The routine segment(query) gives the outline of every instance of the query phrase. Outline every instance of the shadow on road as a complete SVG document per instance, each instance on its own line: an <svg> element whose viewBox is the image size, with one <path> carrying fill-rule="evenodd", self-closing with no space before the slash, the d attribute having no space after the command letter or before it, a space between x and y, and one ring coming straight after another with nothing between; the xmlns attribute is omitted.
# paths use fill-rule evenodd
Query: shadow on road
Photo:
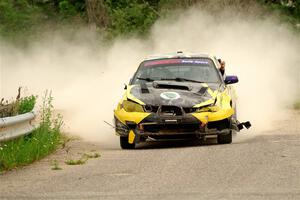
<svg viewBox="0 0 300 200"><path fill-rule="evenodd" d="M167 141L160 141L146 142L142 143L137 146L137 149L155 149L174 148L181 148L199 146L217 145L216 139L208 139L205 141L201 141L203 142L191 140L185 140Z"/></svg>

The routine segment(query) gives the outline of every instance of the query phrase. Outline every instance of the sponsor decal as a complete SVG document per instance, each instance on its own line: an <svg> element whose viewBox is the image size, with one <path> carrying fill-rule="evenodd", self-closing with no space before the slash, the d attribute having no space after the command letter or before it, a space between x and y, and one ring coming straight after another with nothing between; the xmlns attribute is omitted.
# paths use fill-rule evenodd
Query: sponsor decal
<svg viewBox="0 0 300 200"><path fill-rule="evenodd" d="M209 64L208 61L202 60L192 60L188 59L190 60L182 60L181 63L198 64Z"/></svg>
<svg viewBox="0 0 300 200"><path fill-rule="evenodd" d="M160 97L167 100L173 100L181 98L180 97L180 95L178 93L174 92L164 92L160 94Z"/></svg>

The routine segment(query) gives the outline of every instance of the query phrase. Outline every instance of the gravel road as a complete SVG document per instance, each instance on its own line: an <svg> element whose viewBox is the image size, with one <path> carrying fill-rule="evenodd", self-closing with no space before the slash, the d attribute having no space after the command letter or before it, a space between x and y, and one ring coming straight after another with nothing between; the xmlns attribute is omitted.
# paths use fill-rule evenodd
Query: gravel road
<svg viewBox="0 0 300 200"><path fill-rule="evenodd" d="M276 130L259 133L248 131L247 136L241 134L234 138L233 144L227 145L216 145L214 140L208 141L203 146L187 142L173 143L158 143L142 145L139 150L120 150L117 145L110 148L102 148L100 144L94 143L88 143L81 140L75 140L69 143L67 147L58 151L50 156L29 166L10 171L0 175L0 199L125 199L171 199L208 199L213 200L220 199L267 200L300 199L300 114L283 123ZM74 166L64 164L65 159L78 158L84 152L99 152L101 157L88 160L86 164ZM63 170L51 170L51 164L56 159Z"/></svg>

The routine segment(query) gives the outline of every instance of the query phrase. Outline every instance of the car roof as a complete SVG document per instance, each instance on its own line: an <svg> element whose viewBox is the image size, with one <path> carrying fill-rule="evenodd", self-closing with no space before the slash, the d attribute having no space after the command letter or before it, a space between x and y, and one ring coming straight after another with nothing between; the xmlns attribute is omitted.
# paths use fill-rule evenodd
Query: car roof
<svg viewBox="0 0 300 200"><path fill-rule="evenodd" d="M180 58L208 58L212 59L215 57L208 55L210 54L194 53L188 53L181 51L177 51L176 53L164 54L151 55L147 57L144 61L154 60L161 59Z"/></svg>

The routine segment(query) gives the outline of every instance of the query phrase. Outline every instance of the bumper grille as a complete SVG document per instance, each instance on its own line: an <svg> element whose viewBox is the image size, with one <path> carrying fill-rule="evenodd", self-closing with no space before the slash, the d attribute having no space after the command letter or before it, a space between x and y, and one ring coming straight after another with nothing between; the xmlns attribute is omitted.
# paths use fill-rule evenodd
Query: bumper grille
<svg viewBox="0 0 300 200"><path fill-rule="evenodd" d="M196 112L197 108L190 107L186 107L170 106L159 106L147 105L144 107L146 112L155 113L175 113L175 116L182 115L184 114L182 113L187 113L185 114Z"/></svg>
<svg viewBox="0 0 300 200"><path fill-rule="evenodd" d="M161 106L160 111L159 111L161 115L172 116L182 116L183 114L183 112L181 108L176 106Z"/></svg>
<svg viewBox="0 0 300 200"><path fill-rule="evenodd" d="M144 129L145 132L156 133L183 133L194 132L200 129L200 124L198 123L196 124L145 124L143 125Z"/></svg>
<svg viewBox="0 0 300 200"><path fill-rule="evenodd" d="M183 109L185 113L192 113L197 111L197 108L189 107L184 107Z"/></svg>
<svg viewBox="0 0 300 200"><path fill-rule="evenodd" d="M145 108L146 111L149 112L153 113L157 113L157 112L159 108L159 106L146 105Z"/></svg>

